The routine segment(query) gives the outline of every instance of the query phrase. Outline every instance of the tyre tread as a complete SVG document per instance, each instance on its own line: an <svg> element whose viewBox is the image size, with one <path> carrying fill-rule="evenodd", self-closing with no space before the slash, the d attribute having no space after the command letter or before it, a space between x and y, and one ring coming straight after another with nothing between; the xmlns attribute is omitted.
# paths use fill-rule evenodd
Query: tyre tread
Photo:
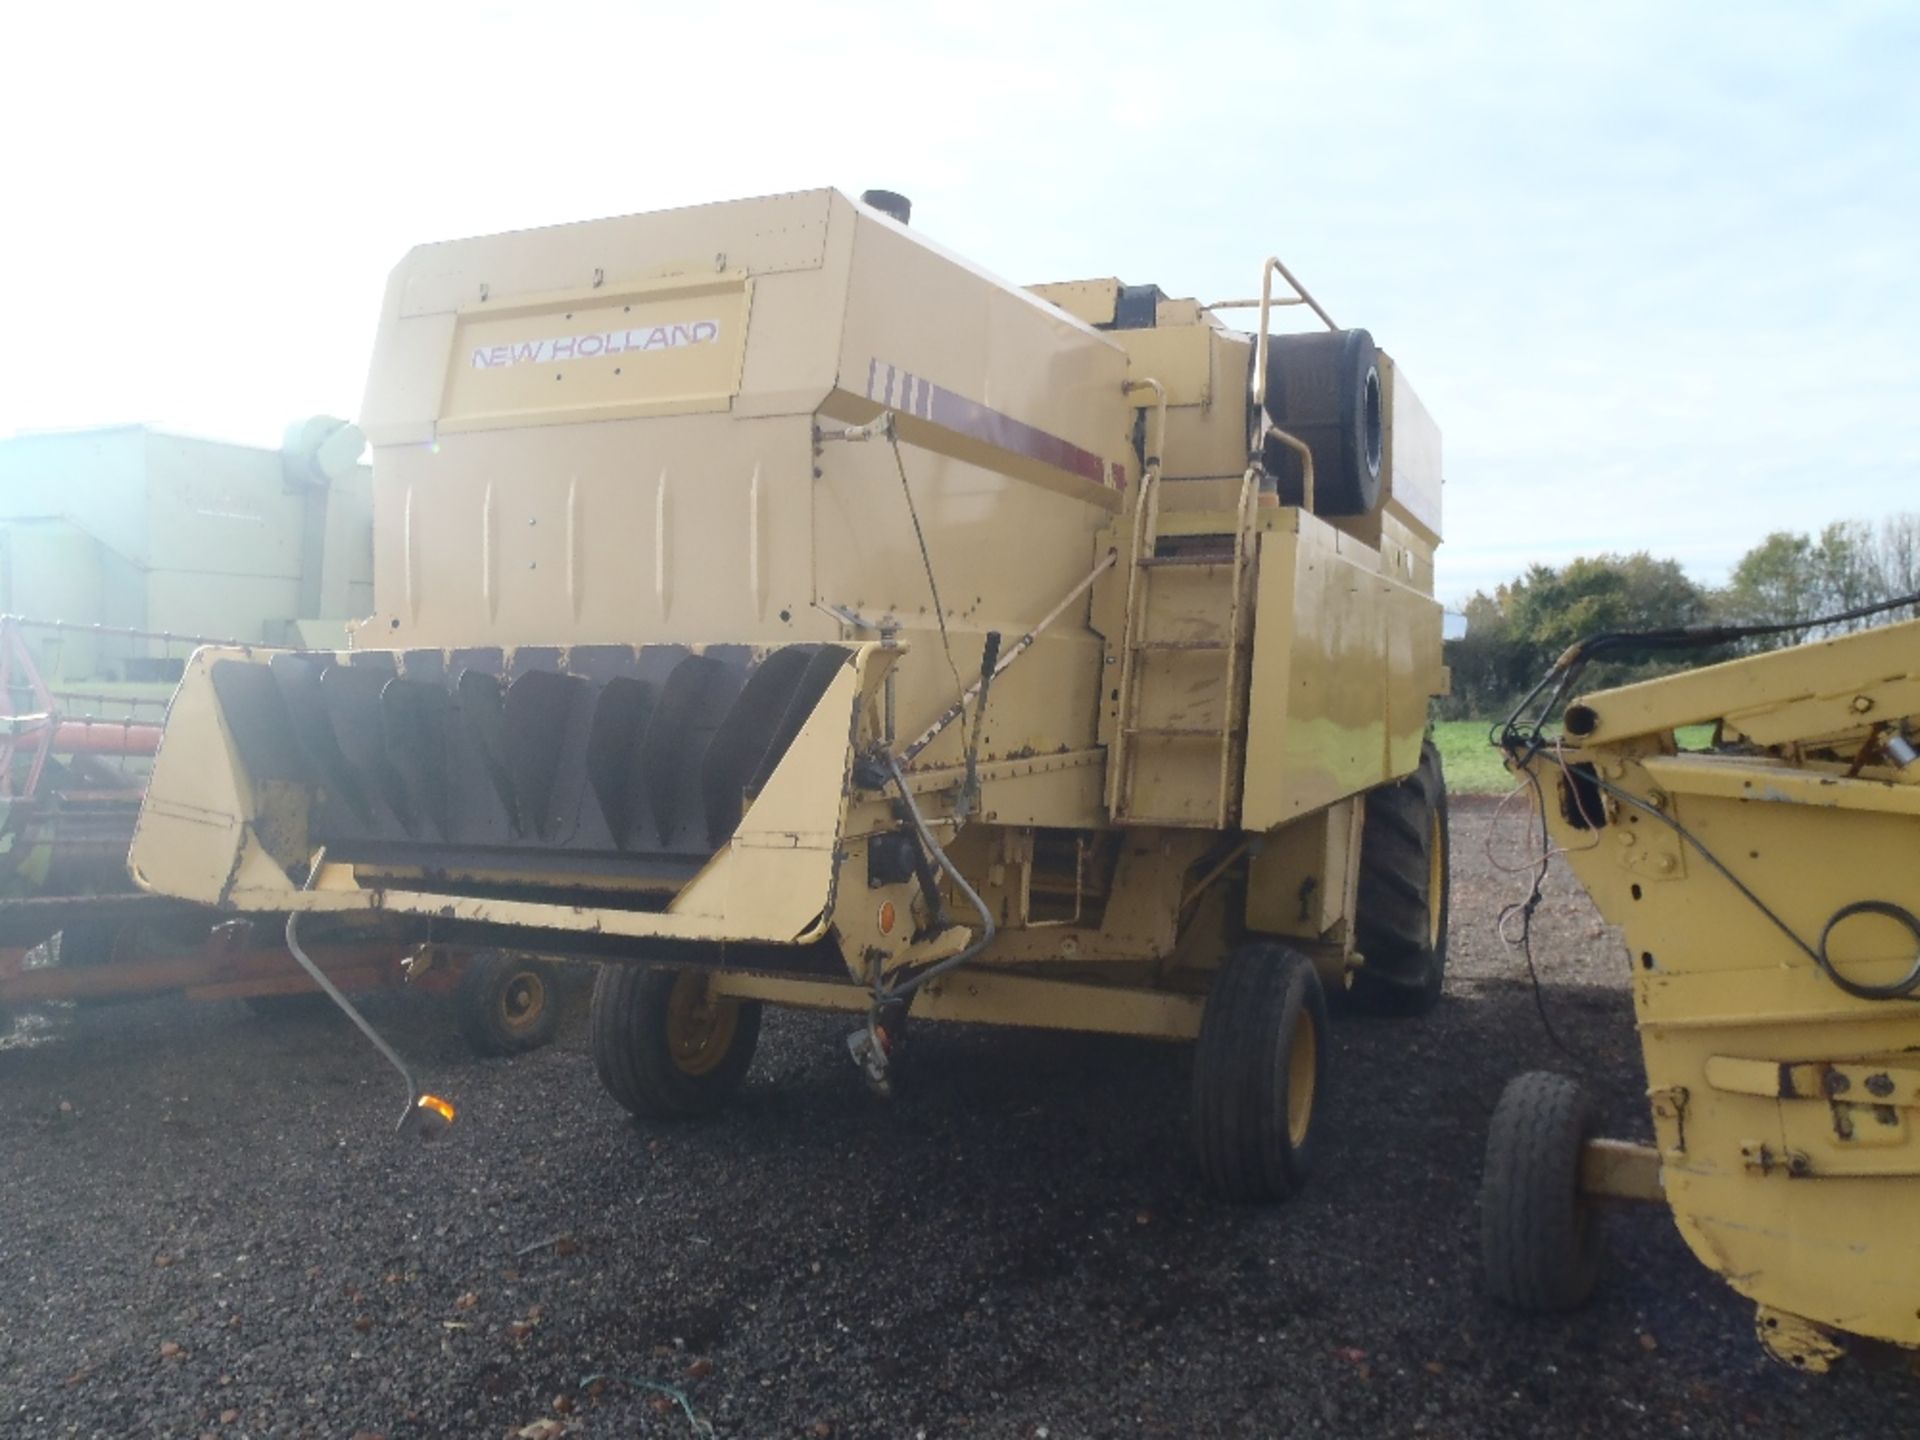
<svg viewBox="0 0 1920 1440"><path fill-rule="evenodd" d="M1447 803L1444 773L1438 749L1430 739L1423 742L1420 762L1413 773L1398 783L1375 790L1367 795L1354 923L1357 946L1367 963L1356 973L1349 998L1355 1009L1378 1015L1420 1016L1430 1012L1441 999L1447 954L1446 913L1448 909L1446 847ZM1440 940L1436 947L1428 944L1430 818L1438 811L1443 855Z"/></svg>
<svg viewBox="0 0 1920 1440"><path fill-rule="evenodd" d="M1219 969L1209 994L1194 1058L1191 1131L1197 1160L1206 1184L1222 1197L1239 1201L1281 1200L1296 1192L1310 1174L1319 1129L1316 1115L1301 1146L1293 1146L1287 1124L1286 1057L1301 1006L1308 1007L1317 1034L1316 1112L1322 1097L1328 1045L1326 1003L1318 976L1306 957L1275 942L1252 942L1238 948Z"/></svg>
<svg viewBox="0 0 1920 1440"><path fill-rule="evenodd" d="M668 1006L679 970L635 965L603 965L594 986L589 1029L596 1072L606 1092L636 1118L659 1120L685 1119L708 1114L724 1105L744 1079L756 1050L762 1007L755 1001L741 1001L732 1049L718 1067L702 1075L688 1075L673 1063L667 1041Z"/></svg>
<svg viewBox="0 0 1920 1440"><path fill-rule="evenodd" d="M1482 1267L1488 1294L1505 1305L1530 1313L1550 1313L1574 1308L1591 1296L1598 1270L1597 1236L1592 1216L1578 1202L1580 1153L1593 1128L1592 1110L1576 1081L1548 1072L1530 1072L1514 1078L1504 1090L1490 1123L1481 1193Z"/></svg>

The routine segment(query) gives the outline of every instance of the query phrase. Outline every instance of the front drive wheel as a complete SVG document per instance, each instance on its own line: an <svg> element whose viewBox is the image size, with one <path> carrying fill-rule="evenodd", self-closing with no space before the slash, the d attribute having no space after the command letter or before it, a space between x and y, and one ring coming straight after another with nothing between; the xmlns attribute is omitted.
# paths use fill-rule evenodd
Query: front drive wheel
<svg viewBox="0 0 1920 1440"><path fill-rule="evenodd" d="M528 1052L551 1042L559 1025L559 985L555 967L546 961L507 952L490 951L472 955L463 969L455 995L456 1020L474 1053L484 1056L502 1056Z"/></svg>
<svg viewBox="0 0 1920 1440"><path fill-rule="evenodd" d="M728 1100L746 1076L757 1042L761 1017L760 1003L713 996L707 977L698 971L608 965L601 968L591 1002L591 1043L597 1073L606 1091L634 1116L650 1119L681 1119L712 1113Z"/></svg>
<svg viewBox="0 0 1920 1440"><path fill-rule="evenodd" d="M1275 1201L1290 1197L1304 1184L1311 1170L1318 1139L1317 1111L1325 1073L1328 1032L1327 1005L1321 982L1311 963L1300 953L1273 942L1252 942L1235 949L1217 974L1208 996L1194 1058L1191 1128L1197 1159L1208 1186L1225 1198L1242 1201Z"/></svg>
<svg viewBox="0 0 1920 1440"><path fill-rule="evenodd" d="M1449 846L1447 797L1441 756L1431 740L1424 742L1416 771L1401 782L1374 790L1366 796L1355 917L1355 938L1365 963L1354 975L1349 998L1355 1009L1375 1015L1427 1015L1441 1000L1446 962L1449 907Z"/></svg>
<svg viewBox="0 0 1920 1440"><path fill-rule="evenodd" d="M1585 1303L1595 1287L1600 1259L1600 1237L1594 1209L1580 1187L1581 1155L1595 1128L1593 1112L1580 1086L1570 1078L1547 1072L1529 1072L1509 1081L1495 1109L1489 1131L1481 1194L1482 1260L1487 1291L1494 1300L1527 1313L1565 1311Z"/></svg>

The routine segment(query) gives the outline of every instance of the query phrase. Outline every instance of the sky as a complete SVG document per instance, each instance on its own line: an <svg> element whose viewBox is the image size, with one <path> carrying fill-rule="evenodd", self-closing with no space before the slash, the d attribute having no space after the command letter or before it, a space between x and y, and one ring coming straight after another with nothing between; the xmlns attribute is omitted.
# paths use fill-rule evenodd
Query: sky
<svg viewBox="0 0 1920 1440"><path fill-rule="evenodd" d="M357 413L386 272L423 241L828 184L908 193L916 227L995 273L1023 282L1110 275L1209 300L1254 291L1263 256L1278 252L1343 325L1367 327L1406 369L1446 436L1446 523L1438 589L1448 601L1577 554L1650 549L1712 583L1766 533L1920 507L1920 6L1902 3L1208 4L761 5L346 3L14 6L0 68L0 433L136 421L269 445L298 416Z"/></svg>

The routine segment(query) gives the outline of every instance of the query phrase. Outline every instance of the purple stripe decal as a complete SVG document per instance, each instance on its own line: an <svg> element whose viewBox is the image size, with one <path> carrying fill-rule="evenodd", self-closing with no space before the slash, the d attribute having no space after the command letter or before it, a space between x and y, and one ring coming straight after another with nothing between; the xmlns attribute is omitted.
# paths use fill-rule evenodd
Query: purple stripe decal
<svg viewBox="0 0 1920 1440"><path fill-rule="evenodd" d="M1106 463L1098 456L1063 439L888 364L883 375L877 357L869 365L867 398L892 409L920 418L976 440L1047 465L1097 485L1122 491L1125 487L1125 469L1121 462Z"/></svg>

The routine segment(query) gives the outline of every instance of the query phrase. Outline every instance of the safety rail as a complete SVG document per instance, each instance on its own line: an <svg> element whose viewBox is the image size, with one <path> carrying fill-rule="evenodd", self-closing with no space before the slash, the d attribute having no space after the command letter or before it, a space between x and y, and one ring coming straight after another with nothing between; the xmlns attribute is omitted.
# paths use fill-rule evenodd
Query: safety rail
<svg viewBox="0 0 1920 1440"><path fill-rule="evenodd" d="M1271 313L1275 307L1305 305L1333 332L1341 328L1276 255L1268 257L1262 267L1261 293L1258 298L1220 301L1201 307L1209 311L1258 307L1259 317L1249 398L1258 421L1251 452L1253 465L1260 466L1267 439L1277 439L1300 456L1303 469L1303 506L1310 511L1314 510L1315 481L1311 451L1300 439L1271 422L1266 405L1270 368ZM1277 272L1293 290L1293 295L1274 296L1272 282Z"/></svg>

